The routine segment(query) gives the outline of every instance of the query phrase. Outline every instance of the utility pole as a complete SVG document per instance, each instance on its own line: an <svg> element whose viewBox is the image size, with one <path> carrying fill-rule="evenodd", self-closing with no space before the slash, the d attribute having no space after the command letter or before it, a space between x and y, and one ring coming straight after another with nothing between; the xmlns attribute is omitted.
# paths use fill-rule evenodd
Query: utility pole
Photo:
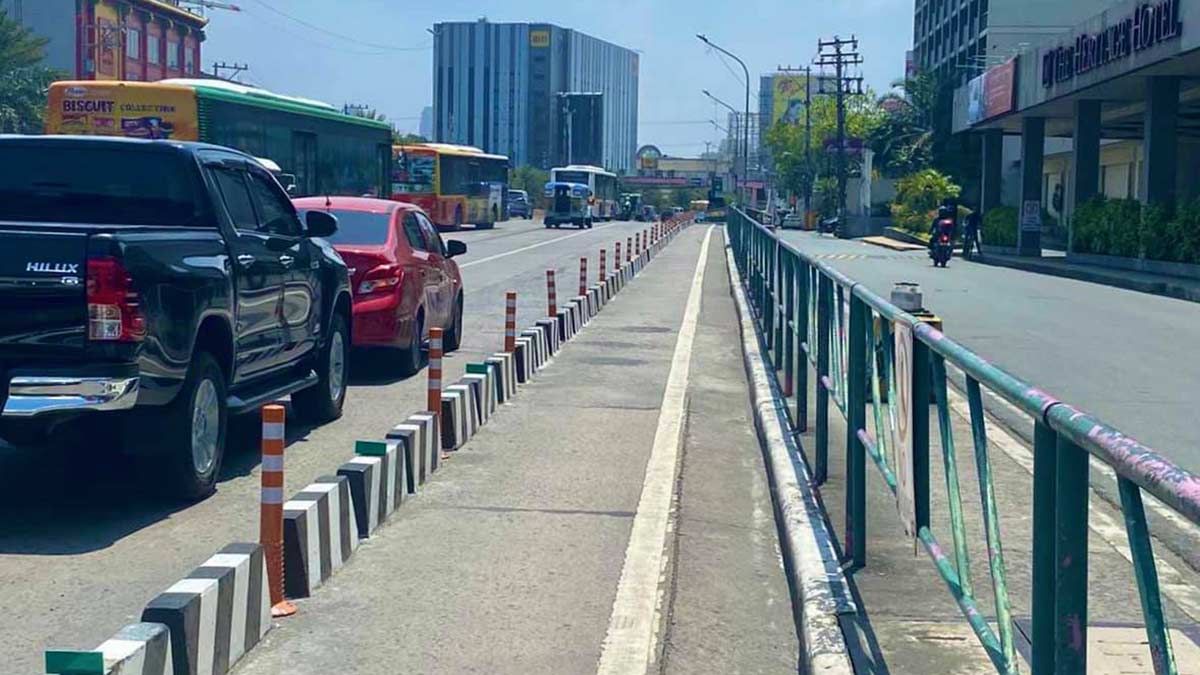
<svg viewBox="0 0 1200 675"><path fill-rule="evenodd" d="M236 81L235 78L242 72L248 70L249 66L244 63L236 63L230 64L223 62L214 62L212 67L214 78L230 81ZM232 72L227 78L221 75L221 70L227 70Z"/></svg>
<svg viewBox="0 0 1200 675"><path fill-rule="evenodd" d="M858 40L853 34L849 39L844 40L836 36L831 40L818 40L818 55L813 63L819 67L834 67L834 78L837 115L837 144L838 218L845 217L847 172L845 126L846 122L845 99L846 94L862 94L863 77L845 77L846 67L862 65L863 59L858 50ZM821 79L821 94L831 94L823 89L827 80Z"/></svg>

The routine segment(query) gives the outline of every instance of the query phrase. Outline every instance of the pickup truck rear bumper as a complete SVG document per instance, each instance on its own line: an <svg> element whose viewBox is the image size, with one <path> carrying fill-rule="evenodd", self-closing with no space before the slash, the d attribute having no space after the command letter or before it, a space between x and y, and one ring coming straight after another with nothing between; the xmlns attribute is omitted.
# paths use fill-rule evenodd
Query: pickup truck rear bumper
<svg viewBox="0 0 1200 675"><path fill-rule="evenodd" d="M2 416L6 418L30 418L44 414L80 411L115 411L133 408L138 398L139 380L137 376L114 376L14 375L9 382L7 399L4 405Z"/></svg>

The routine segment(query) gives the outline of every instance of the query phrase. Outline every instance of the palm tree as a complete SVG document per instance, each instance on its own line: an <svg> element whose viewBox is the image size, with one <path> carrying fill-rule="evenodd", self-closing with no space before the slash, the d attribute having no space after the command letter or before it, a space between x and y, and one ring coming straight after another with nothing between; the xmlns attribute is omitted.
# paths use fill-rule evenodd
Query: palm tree
<svg viewBox="0 0 1200 675"><path fill-rule="evenodd" d="M938 97L938 84L936 79L928 73L920 73L913 77L893 82L891 91L880 99L879 106L890 113L874 131L870 143L886 172L895 176L905 175L928 167L933 163Z"/></svg>
<svg viewBox="0 0 1200 675"><path fill-rule="evenodd" d="M43 53L47 40L31 33L24 25L8 16L6 10L0 10L0 132L14 133L36 133L42 130L48 86L60 74L42 65Z"/></svg>

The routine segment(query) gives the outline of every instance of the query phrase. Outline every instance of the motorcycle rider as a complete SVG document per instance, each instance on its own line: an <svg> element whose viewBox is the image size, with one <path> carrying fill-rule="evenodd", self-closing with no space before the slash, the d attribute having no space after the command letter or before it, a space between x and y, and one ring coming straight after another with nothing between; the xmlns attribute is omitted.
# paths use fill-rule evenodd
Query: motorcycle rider
<svg viewBox="0 0 1200 675"><path fill-rule="evenodd" d="M928 248L931 254L935 243L939 235L944 232L949 235L951 244L954 242L957 236L957 208L951 201L946 201L940 206L936 215L931 224ZM942 222L949 221L948 227L943 227Z"/></svg>

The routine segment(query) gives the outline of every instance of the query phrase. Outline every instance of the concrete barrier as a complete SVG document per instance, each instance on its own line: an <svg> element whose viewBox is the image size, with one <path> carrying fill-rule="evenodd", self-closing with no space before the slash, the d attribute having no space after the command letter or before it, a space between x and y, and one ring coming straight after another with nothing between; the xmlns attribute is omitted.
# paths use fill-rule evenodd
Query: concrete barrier
<svg viewBox="0 0 1200 675"><path fill-rule="evenodd" d="M476 400L479 410L481 425L486 424L494 413L496 409L496 399L495 390L490 374L474 374L469 372L462 378L463 382L471 385L477 393Z"/></svg>
<svg viewBox="0 0 1200 675"><path fill-rule="evenodd" d="M565 306L564 308L559 310L556 319L558 324L559 330L560 343L564 343L572 339L576 333L571 310L569 306Z"/></svg>
<svg viewBox="0 0 1200 675"><path fill-rule="evenodd" d="M265 560L260 544L240 543L227 546L190 573L188 577L171 586L148 603L141 616L141 622L165 625L169 635L171 658L175 675L225 675L238 660L258 643L271 627L270 602Z"/></svg>
<svg viewBox="0 0 1200 675"><path fill-rule="evenodd" d="M531 360L532 356L529 352L530 346L528 338L522 338L518 337L516 341L516 347L513 354L517 371L517 384L525 384L531 379L533 372Z"/></svg>
<svg viewBox="0 0 1200 675"><path fill-rule="evenodd" d="M355 451L360 454L340 466L336 474L348 478L358 537L367 538L383 522L399 504L399 497L407 481L403 478L404 460L396 451L396 444L377 441L357 441Z"/></svg>
<svg viewBox="0 0 1200 675"><path fill-rule="evenodd" d="M165 625L160 623L136 623L124 627L111 638L90 651L49 650L45 654L45 672L51 675L174 675L175 671L173 661L169 631Z"/></svg>
<svg viewBox="0 0 1200 675"><path fill-rule="evenodd" d="M543 331L544 338L547 344L550 357L554 356L558 353L561 344L557 327L557 321L554 319L542 319L537 322L537 326Z"/></svg>
<svg viewBox="0 0 1200 675"><path fill-rule="evenodd" d="M432 461L428 453L429 446L424 439L425 430L422 425L414 424L411 421L395 425L385 436L385 440L397 442L397 451L405 465L405 487L409 495L415 494L419 491L419 487L427 481L432 472Z"/></svg>
<svg viewBox="0 0 1200 675"><path fill-rule="evenodd" d="M464 398L462 392L452 391L448 389L443 391L442 398L442 408L440 416L441 426L441 449L446 450L456 450L466 441L464 416L467 412Z"/></svg>
<svg viewBox="0 0 1200 675"><path fill-rule="evenodd" d="M540 330L534 329L526 329L520 333L520 338L528 339L530 343L530 348L532 369L535 373L543 368L548 359L544 351L542 343L542 339Z"/></svg>
<svg viewBox="0 0 1200 675"><path fill-rule="evenodd" d="M435 412L426 410L411 415L405 423L418 425L422 429L419 440L424 450L422 455L425 460L425 464L427 475L431 475L438 470L440 461L440 450L439 446L440 434L437 422L438 418Z"/></svg>
<svg viewBox="0 0 1200 675"><path fill-rule="evenodd" d="M577 332L583 328L588 321L587 304L587 300L585 296L577 296L571 300L570 307L575 318Z"/></svg>
<svg viewBox="0 0 1200 675"><path fill-rule="evenodd" d="M462 401L462 406L459 418L461 441L460 446L474 436L481 423L481 415L476 400L477 396L474 389L467 383L459 382L447 388L447 392L459 394Z"/></svg>
<svg viewBox="0 0 1200 675"><path fill-rule="evenodd" d="M284 503L284 588L286 597L294 599L308 597L350 558L359 543L354 519L349 480L344 476L326 476L318 479Z"/></svg>
<svg viewBox="0 0 1200 675"><path fill-rule="evenodd" d="M501 368L500 364L485 360L479 363L469 363L466 367L466 373L474 375L484 375L487 379L489 390L489 395L493 403L493 410L504 402L504 392L501 373Z"/></svg>
<svg viewBox="0 0 1200 675"><path fill-rule="evenodd" d="M513 395L510 389L510 378L505 361L499 353L485 359L484 363L493 368L497 379L498 402L501 404L507 403Z"/></svg>

